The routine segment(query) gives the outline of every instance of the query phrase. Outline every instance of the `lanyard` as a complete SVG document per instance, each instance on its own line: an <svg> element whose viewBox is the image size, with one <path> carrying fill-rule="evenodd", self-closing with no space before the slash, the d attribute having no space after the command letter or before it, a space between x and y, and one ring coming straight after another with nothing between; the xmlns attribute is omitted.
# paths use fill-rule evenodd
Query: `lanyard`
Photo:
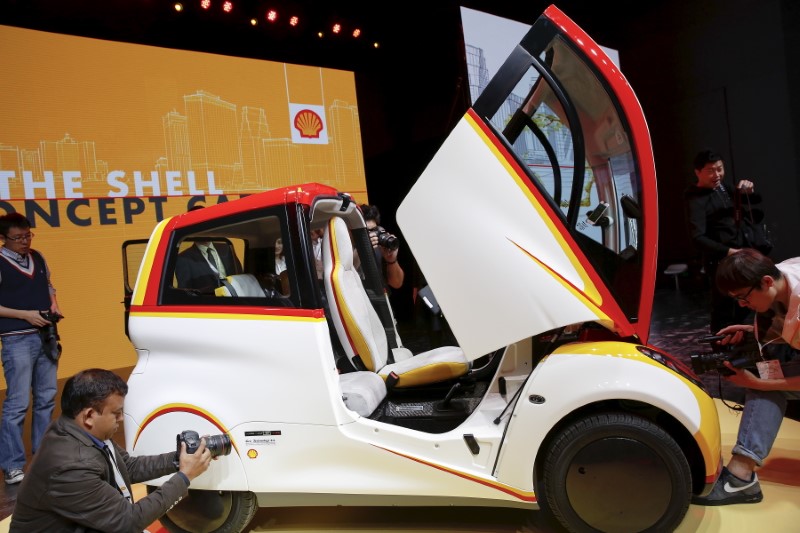
<svg viewBox="0 0 800 533"><path fill-rule="evenodd" d="M120 471L116 461L113 445L110 441L105 441L103 449L107 459L114 473L116 483L113 484L128 501L132 503L133 502L131 494Z"/></svg>

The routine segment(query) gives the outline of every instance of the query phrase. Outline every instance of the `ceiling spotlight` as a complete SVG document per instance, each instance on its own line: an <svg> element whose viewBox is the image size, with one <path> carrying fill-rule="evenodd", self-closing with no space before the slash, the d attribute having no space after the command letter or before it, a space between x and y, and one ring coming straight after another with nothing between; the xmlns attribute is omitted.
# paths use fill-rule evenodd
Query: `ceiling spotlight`
<svg viewBox="0 0 800 533"><path fill-rule="evenodd" d="M373 42L373 48L377 49L381 46L380 45L377 41L375 42Z"/></svg>
<svg viewBox="0 0 800 533"><path fill-rule="evenodd" d="M341 24L339 23L335 23L332 27L332 32L336 34L339 34L341 31Z"/></svg>
<svg viewBox="0 0 800 533"><path fill-rule="evenodd" d="M211 0L201 0L200 3L200 7L205 10L208 10L211 6Z"/></svg>
<svg viewBox="0 0 800 533"><path fill-rule="evenodd" d="M299 23L299 17L297 16L292 16L289 20L290 27L291 26L296 27Z"/></svg>
<svg viewBox="0 0 800 533"><path fill-rule="evenodd" d="M229 1L225 1L223 4L222 8L225 13L229 13L232 12L233 8L233 2Z"/></svg>
<svg viewBox="0 0 800 533"><path fill-rule="evenodd" d="M180 3L175 3L174 6L175 11L178 12L182 12L183 10L183 5Z"/></svg>
<svg viewBox="0 0 800 533"><path fill-rule="evenodd" d="M275 9L271 9L266 12L265 18L270 22L276 22L278 18L278 13Z"/></svg>
<svg viewBox="0 0 800 533"><path fill-rule="evenodd" d="M258 20L255 18L251 18L250 21L251 26L257 26L258 24Z"/></svg>
<svg viewBox="0 0 800 533"><path fill-rule="evenodd" d="M317 34L318 38L322 38L324 37L324 33L321 31L320 30Z"/></svg>
<svg viewBox="0 0 800 533"><path fill-rule="evenodd" d="M354 38L358 38L361 34L361 30L357 28L353 30L352 35Z"/></svg>

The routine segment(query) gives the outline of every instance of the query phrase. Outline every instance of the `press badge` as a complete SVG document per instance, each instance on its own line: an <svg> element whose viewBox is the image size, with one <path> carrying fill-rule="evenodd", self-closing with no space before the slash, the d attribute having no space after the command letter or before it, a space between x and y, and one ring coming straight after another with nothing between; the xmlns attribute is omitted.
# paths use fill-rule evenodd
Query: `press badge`
<svg viewBox="0 0 800 533"><path fill-rule="evenodd" d="M765 361L758 361L756 365L761 379L779 379L784 377L780 363L778 360L769 360Z"/></svg>

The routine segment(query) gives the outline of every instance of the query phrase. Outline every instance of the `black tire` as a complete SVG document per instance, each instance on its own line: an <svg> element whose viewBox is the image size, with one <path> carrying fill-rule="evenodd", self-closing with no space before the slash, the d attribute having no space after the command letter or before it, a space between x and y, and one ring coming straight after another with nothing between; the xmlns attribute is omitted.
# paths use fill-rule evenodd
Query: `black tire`
<svg viewBox="0 0 800 533"><path fill-rule="evenodd" d="M250 523L258 508L256 496L251 492L189 490L189 495L158 520L171 533L241 533ZM148 493L156 488L148 486Z"/></svg>
<svg viewBox="0 0 800 533"><path fill-rule="evenodd" d="M692 483L689 464L680 447L670 435L648 419L622 412L587 415L563 428L550 440L536 492L543 510L550 513L569 531L579 533L601 531L605 533L673 531L682 521L690 504Z"/></svg>

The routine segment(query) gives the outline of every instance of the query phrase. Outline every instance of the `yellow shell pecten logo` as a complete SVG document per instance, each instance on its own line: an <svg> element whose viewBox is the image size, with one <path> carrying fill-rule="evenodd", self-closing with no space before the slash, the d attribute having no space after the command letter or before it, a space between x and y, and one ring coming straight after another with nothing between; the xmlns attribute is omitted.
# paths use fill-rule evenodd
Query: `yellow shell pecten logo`
<svg viewBox="0 0 800 533"><path fill-rule="evenodd" d="M319 138L319 134L323 127L322 121L319 115L313 111L308 109L304 109L296 114L294 122L294 126L299 132L301 137L308 138Z"/></svg>

